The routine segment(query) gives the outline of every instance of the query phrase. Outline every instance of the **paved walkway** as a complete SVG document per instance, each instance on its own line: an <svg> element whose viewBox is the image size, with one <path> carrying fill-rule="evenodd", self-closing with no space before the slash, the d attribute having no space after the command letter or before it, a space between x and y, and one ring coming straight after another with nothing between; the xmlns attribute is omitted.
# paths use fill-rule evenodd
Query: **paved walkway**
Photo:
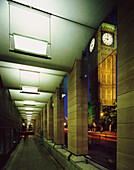
<svg viewBox="0 0 134 170"><path fill-rule="evenodd" d="M27 139L26 139L25 143L22 138L22 140L18 146L14 154L13 153L13 158L9 162L6 168L4 169L9 170L62 170L62 168L54 159L42 145L40 139L36 137L31 137Z"/></svg>

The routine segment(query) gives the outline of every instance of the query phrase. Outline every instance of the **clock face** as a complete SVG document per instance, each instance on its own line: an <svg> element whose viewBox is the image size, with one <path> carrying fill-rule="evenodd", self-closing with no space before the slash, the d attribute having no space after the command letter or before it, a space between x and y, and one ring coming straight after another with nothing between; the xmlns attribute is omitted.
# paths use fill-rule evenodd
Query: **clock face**
<svg viewBox="0 0 134 170"><path fill-rule="evenodd" d="M104 33L102 36L102 40L104 44L109 46L112 45L113 41L113 37L112 34L108 33Z"/></svg>
<svg viewBox="0 0 134 170"><path fill-rule="evenodd" d="M95 39L94 37L91 41L89 48L89 51L92 52L95 46Z"/></svg>

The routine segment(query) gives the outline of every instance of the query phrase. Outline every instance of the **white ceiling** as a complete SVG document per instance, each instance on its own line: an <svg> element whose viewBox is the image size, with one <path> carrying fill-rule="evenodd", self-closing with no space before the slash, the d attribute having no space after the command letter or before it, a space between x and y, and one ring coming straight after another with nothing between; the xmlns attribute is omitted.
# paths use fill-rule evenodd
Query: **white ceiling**
<svg viewBox="0 0 134 170"><path fill-rule="evenodd" d="M9 12L9 5L7 0L0 0L0 26L1 24L0 33L0 74L4 86L9 89L11 96L12 100L15 101L16 106L25 119L25 113L23 101L26 100L34 100L38 103L34 106L33 118L39 113L41 108L43 108L45 104L54 92L55 90L60 84L64 76L72 69L74 62L76 58L81 58L83 52L86 48L90 40L98 27L104 19L112 10L115 5L116 0L73 0L69 1L63 0L16 0L16 2L22 3L43 11L47 12L52 15L48 15L20 6L11 4ZM40 39L47 40L51 43L51 54L49 53L51 60L42 59L28 55L13 53L9 51L9 33L16 33ZM24 85L39 86L40 95L27 95L20 93L22 83ZM49 20L47 16L51 16L51 30L50 25L46 27L46 22Z"/></svg>

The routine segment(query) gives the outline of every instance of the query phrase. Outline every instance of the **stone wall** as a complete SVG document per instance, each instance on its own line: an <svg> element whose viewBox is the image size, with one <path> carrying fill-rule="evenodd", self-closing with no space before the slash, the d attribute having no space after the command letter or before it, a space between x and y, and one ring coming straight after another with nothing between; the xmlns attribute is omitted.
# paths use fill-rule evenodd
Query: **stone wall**
<svg viewBox="0 0 134 170"><path fill-rule="evenodd" d="M117 66L118 73L117 78L118 76L118 87L117 108L118 108L117 115L117 170L133 169L134 165L134 50L134 1L130 0L118 0L118 63L118 68Z"/></svg>

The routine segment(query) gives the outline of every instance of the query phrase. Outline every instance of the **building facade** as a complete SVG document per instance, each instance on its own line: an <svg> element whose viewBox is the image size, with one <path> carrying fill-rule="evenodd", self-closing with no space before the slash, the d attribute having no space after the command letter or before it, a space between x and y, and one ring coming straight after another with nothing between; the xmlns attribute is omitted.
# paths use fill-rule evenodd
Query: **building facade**
<svg viewBox="0 0 134 170"><path fill-rule="evenodd" d="M99 122L100 116L105 106L112 106L116 104L116 61L117 49L116 51L117 45L117 34L115 26L110 24L102 23L97 32L91 41L90 45L89 46L89 104L88 108L89 116L89 124L91 124L94 122ZM94 44L92 43L93 41L94 39Z"/></svg>

